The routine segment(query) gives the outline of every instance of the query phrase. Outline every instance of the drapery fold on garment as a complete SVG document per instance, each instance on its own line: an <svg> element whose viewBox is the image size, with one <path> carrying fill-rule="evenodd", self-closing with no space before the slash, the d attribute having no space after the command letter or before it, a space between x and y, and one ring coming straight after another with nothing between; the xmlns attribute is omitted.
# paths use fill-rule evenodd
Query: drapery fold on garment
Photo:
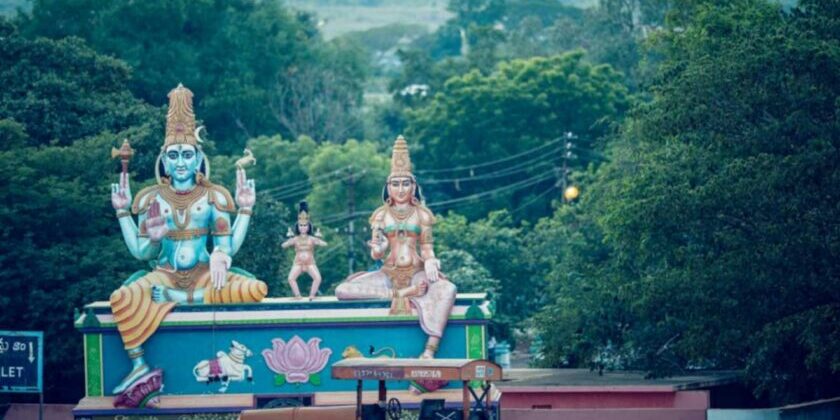
<svg viewBox="0 0 840 420"><path fill-rule="evenodd" d="M451 281L441 280L430 284L424 271L419 271L411 278L411 285L416 285L424 281L429 283L425 295L408 298L417 312L421 327L427 335L440 338L443 334L456 298L456 287ZM394 287L387 274L382 271L373 271L375 272L356 273L337 286L335 294L339 300L370 299L392 299Z"/></svg>
<svg viewBox="0 0 840 420"><path fill-rule="evenodd" d="M267 294L267 287L264 282L248 277L228 272L226 285L220 290L207 286L211 285L209 267L205 264L201 264L189 271L173 272L157 269L126 286L122 286L110 296L110 304L118 330L123 340L125 349L132 349L144 344L158 328L165 317L175 306L174 302L157 303L153 302L151 289L153 285L162 285L176 290L191 291L205 289L203 303L208 304L245 303L260 302Z"/></svg>

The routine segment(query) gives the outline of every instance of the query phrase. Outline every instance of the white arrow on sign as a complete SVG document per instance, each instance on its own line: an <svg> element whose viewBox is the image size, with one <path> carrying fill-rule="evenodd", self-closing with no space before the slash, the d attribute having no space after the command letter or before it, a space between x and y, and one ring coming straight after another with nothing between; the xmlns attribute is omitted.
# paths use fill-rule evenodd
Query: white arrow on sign
<svg viewBox="0 0 840 420"><path fill-rule="evenodd" d="M35 359L33 351L33 346L32 342L29 342L29 358L30 363L33 363Z"/></svg>

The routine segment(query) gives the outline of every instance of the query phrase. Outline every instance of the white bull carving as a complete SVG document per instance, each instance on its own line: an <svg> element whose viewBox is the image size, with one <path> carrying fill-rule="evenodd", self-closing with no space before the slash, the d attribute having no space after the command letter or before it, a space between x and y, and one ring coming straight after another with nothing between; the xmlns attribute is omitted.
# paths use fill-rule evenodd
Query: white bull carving
<svg viewBox="0 0 840 420"><path fill-rule="evenodd" d="M243 362L254 354L245 346L235 340L231 342L230 352L226 353L222 351L218 352L215 359L205 360L200 361L193 369L193 373L197 381L208 383L219 381L222 385L218 392L225 393L231 381L253 380L253 372L251 367Z"/></svg>

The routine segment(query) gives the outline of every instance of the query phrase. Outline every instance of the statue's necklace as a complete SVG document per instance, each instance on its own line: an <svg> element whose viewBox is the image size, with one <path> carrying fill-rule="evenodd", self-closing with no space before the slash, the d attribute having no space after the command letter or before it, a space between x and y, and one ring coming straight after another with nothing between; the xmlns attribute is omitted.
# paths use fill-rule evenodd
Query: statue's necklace
<svg viewBox="0 0 840 420"><path fill-rule="evenodd" d="M409 206L405 209L400 209L395 206L389 206L388 209L390 214L397 222L397 236L400 243L405 243L406 239L406 228L405 223L409 218L413 216L416 211L416 206Z"/></svg>
<svg viewBox="0 0 840 420"><path fill-rule="evenodd" d="M403 222L410 218L414 214L416 210L416 206L409 206L404 209L400 209L394 206L388 206L389 212L393 218L399 222Z"/></svg>
<svg viewBox="0 0 840 420"><path fill-rule="evenodd" d="M187 193L180 193L173 189L167 186L163 186L159 190L161 196L170 206L173 210L173 220L177 228L182 230L188 227L191 219L189 210L191 206L204 196L206 192L206 188L200 184Z"/></svg>

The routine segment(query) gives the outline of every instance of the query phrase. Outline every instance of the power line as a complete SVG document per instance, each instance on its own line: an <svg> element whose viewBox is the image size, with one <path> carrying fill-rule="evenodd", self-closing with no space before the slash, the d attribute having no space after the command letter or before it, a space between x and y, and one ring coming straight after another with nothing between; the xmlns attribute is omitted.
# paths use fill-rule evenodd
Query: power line
<svg viewBox="0 0 840 420"><path fill-rule="evenodd" d="M469 165L452 168L447 168L423 170L414 171L416 174L439 173L453 172L467 170L472 170L497 164L498 163L505 162L537 151L558 143L566 139L564 136L550 141L540 146L503 158L488 162L484 162L479 164Z"/></svg>
<svg viewBox="0 0 840 420"><path fill-rule="evenodd" d="M287 199L292 197L296 197L305 195L312 191L313 187L308 186L303 189L300 189L296 191L291 191L278 194L276 193L269 193L265 194L268 195L275 199L282 200ZM348 174L343 177L330 180L324 183L319 183L318 186L325 186L333 184L337 182L348 180L364 176L367 172L367 170L363 170L357 173L352 173Z"/></svg>
<svg viewBox="0 0 840 420"><path fill-rule="evenodd" d="M263 192L268 193L283 191L289 189L295 189L302 185L309 184L316 180L330 177L339 175L343 171L351 167L350 165L344 167L310 178L303 180L263 190Z"/></svg>
<svg viewBox="0 0 840 420"><path fill-rule="evenodd" d="M553 178L553 174L547 173L532 177L507 185L478 193L456 198L427 204L426 206L430 208L444 206L455 207L461 204L467 203L486 196L506 192L514 191L532 186ZM342 213L338 213L322 218L320 224L328 226L332 224L338 224L350 219L362 216L370 215L375 209L357 211L352 214Z"/></svg>
<svg viewBox="0 0 840 420"><path fill-rule="evenodd" d="M539 175L498 188L474 194L468 196L445 200L433 203L427 205L428 208L443 206L465 201L470 201L478 198L527 187L552 178L554 175L550 173Z"/></svg>
<svg viewBox="0 0 840 420"><path fill-rule="evenodd" d="M541 166L549 165L554 158L555 154L563 150L562 148L557 148L535 158L518 163L512 166L484 174L445 179L421 179L417 180L424 185L430 184L451 183L467 182L498 178L528 171Z"/></svg>
<svg viewBox="0 0 840 420"><path fill-rule="evenodd" d="M531 199L527 202L522 204L510 212L510 214L514 214L523 209L529 206L542 198L549 193L557 189L557 184L553 185L542 193Z"/></svg>

